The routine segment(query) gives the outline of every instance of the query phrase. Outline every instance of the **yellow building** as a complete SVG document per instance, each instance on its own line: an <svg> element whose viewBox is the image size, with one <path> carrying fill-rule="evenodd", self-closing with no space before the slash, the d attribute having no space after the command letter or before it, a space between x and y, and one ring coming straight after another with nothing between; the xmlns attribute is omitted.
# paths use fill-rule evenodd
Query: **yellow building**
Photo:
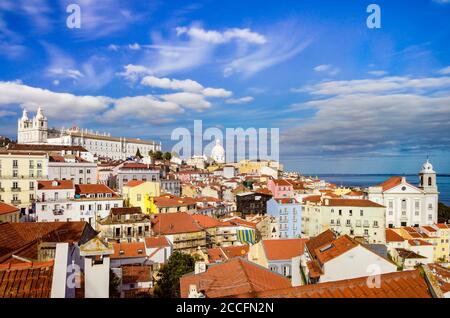
<svg viewBox="0 0 450 318"><path fill-rule="evenodd" d="M148 182L133 180L124 185L123 188L122 193L125 201L125 205L129 207L140 207L143 213L148 214L152 213L152 202L151 197L160 197L160 182Z"/></svg>
<svg viewBox="0 0 450 318"><path fill-rule="evenodd" d="M276 170L283 170L283 167L279 162L267 160L256 161L248 160L241 160L238 165L239 173L244 174L260 174L260 170L264 167L267 167L272 168Z"/></svg>
<svg viewBox="0 0 450 318"><path fill-rule="evenodd" d="M21 152L5 150L0 151L0 202L16 206L23 210L30 208L35 198L35 193L37 184L37 180L44 180L48 178L48 154L40 152Z"/></svg>
<svg viewBox="0 0 450 318"><path fill-rule="evenodd" d="M449 247L450 231L450 227L445 224L435 224L428 226L423 226L419 228L408 227L404 227L396 229L392 229L399 235L406 239L420 239L429 243L433 245L433 262L449 262L450 245Z"/></svg>
<svg viewBox="0 0 450 318"><path fill-rule="evenodd" d="M0 223L3 222L9 222L11 223L20 221L20 209L14 206L0 202Z"/></svg>
<svg viewBox="0 0 450 318"><path fill-rule="evenodd" d="M155 214L164 213L175 213L182 212L195 213L197 209L196 200L192 198L188 197L179 197L169 194L165 194L157 197L148 197L149 203L149 213Z"/></svg>

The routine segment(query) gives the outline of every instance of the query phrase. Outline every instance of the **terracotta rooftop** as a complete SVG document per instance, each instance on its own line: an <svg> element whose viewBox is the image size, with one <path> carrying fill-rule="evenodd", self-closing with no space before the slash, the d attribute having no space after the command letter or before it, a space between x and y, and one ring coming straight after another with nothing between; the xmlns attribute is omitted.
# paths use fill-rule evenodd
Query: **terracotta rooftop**
<svg viewBox="0 0 450 318"><path fill-rule="evenodd" d="M142 211L140 207L124 207L120 208L111 208L110 212L111 212L112 215L118 215L137 214L142 214Z"/></svg>
<svg viewBox="0 0 450 318"><path fill-rule="evenodd" d="M20 209L14 206L0 202L0 215L8 214L16 212L20 210Z"/></svg>
<svg viewBox="0 0 450 318"><path fill-rule="evenodd" d="M50 261L51 262L40 262L30 263L28 262L12 264L0 264L0 298L50 298L51 294L54 262Z"/></svg>
<svg viewBox="0 0 450 318"><path fill-rule="evenodd" d="M295 257L303 255L304 253L305 242L307 242L307 239L297 238L292 239L285 239L263 240L262 242L266 257L269 260L289 260Z"/></svg>
<svg viewBox="0 0 450 318"><path fill-rule="evenodd" d="M391 229L386 229L386 241L387 243L392 242L402 242L406 240L400 235L398 233Z"/></svg>
<svg viewBox="0 0 450 318"><path fill-rule="evenodd" d="M317 257L321 264L323 264L343 254L359 245L359 244L346 235L345 235L338 238L331 242L318 247L314 250Z"/></svg>
<svg viewBox="0 0 450 318"><path fill-rule="evenodd" d="M12 143L7 146L8 150L21 151L40 151L44 152L59 151L85 152L89 152L84 147L80 146L55 145L49 144L41 144L37 145L29 144L12 144Z"/></svg>
<svg viewBox="0 0 450 318"><path fill-rule="evenodd" d="M152 281L152 270L151 266L145 265L123 265L121 266L122 272L122 283L125 284L134 284L142 282L147 282Z"/></svg>
<svg viewBox="0 0 450 318"><path fill-rule="evenodd" d="M249 247L248 245L244 245L242 246L235 246L223 247L211 248L207 250L208 257L210 263L220 262L237 257L246 257L249 251Z"/></svg>
<svg viewBox="0 0 450 318"><path fill-rule="evenodd" d="M42 181L38 181L38 190L53 190L74 189L74 185L72 180L49 180L51 181L44 180L40 180Z"/></svg>
<svg viewBox="0 0 450 318"><path fill-rule="evenodd" d="M423 259L427 257L425 257L420 255L410 250L408 250L401 248L396 248L396 250L400 258L405 259Z"/></svg>
<svg viewBox="0 0 450 318"><path fill-rule="evenodd" d="M146 248L155 248L166 247L170 246L169 242L165 236L161 236L157 237L146 237L145 240L145 244Z"/></svg>
<svg viewBox="0 0 450 318"><path fill-rule="evenodd" d="M273 180L273 181L276 186L292 186L292 185L289 181L282 179L277 179Z"/></svg>
<svg viewBox="0 0 450 318"><path fill-rule="evenodd" d="M327 230L315 237L310 238L305 244L308 250L312 257L315 257L315 251L317 248L322 246L328 243L331 243L336 237L336 236L331 230Z"/></svg>
<svg viewBox="0 0 450 318"><path fill-rule="evenodd" d="M193 214L192 217L195 221L197 221L200 226L204 228L210 228L217 227L223 224L222 223L222 222L212 217L205 215L197 214Z"/></svg>
<svg viewBox="0 0 450 318"><path fill-rule="evenodd" d="M152 226L154 233L160 235L165 235L187 233L203 231L203 229L196 221L192 216L184 212L177 213L157 214L154 219Z"/></svg>
<svg viewBox="0 0 450 318"><path fill-rule="evenodd" d="M321 195L310 195L312 196L308 196L303 198L303 202L321 202Z"/></svg>
<svg viewBox="0 0 450 318"><path fill-rule="evenodd" d="M135 187L140 185L144 183L145 183L145 181L137 180L130 180L132 181L128 181L125 185L125 186L130 187Z"/></svg>
<svg viewBox="0 0 450 318"><path fill-rule="evenodd" d="M432 296L429 290L426 282L417 269L410 271L395 272L381 275L381 283L380 288L370 288L367 283L367 277L363 277L354 279L301 286L255 293L251 294L246 293L236 296L244 298L248 297L269 298L431 298Z"/></svg>
<svg viewBox="0 0 450 318"><path fill-rule="evenodd" d="M0 264L4 258L9 258L11 253L24 248L36 241L50 242L67 242L69 243L80 242L83 238L87 240L93 237L97 234L87 222L29 222L25 223L0 223Z"/></svg>
<svg viewBox="0 0 450 318"><path fill-rule="evenodd" d="M197 291L204 293L205 297L212 298L231 297L245 293L251 295L259 292L276 289L291 287L291 282L286 278L265 268L250 262L242 258L238 257L225 262L209 265L206 272L195 275L194 273L186 274L180 278L181 298L188 298L189 286L193 284L197 286Z"/></svg>
<svg viewBox="0 0 450 318"><path fill-rule="evenodd" d="M115 254L111 255L111 259L131 258L140 257L145 257L146 255L145 246L144 242L135 242L131 243L114 243L113 245L114 251L114 253Z"/></svg>
<svg viewBox="0 0 450 318"><path fill-rule="evenodd" d="M80 184L75 186L76 190L76 194L84 195L89 194L112 194L113 197L118 195L115 192L107 186L103 184Z"/></svg>
<svg viewBox="0 0 450 318"><path fill-rule="evenodd" d="M328 199L328 203L327 206L342 206L361 207L384 207L384 206L369 200L361 199ZM326 204L327 200L324 201Z"/></svg>

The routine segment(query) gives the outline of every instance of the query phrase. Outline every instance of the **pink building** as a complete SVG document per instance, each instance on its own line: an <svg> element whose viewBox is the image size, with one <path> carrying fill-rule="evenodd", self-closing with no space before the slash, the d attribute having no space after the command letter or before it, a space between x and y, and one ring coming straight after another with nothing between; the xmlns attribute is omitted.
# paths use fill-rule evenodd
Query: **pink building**
<svg viewBox="0 0 450 318"><path fill-rule="evenodd" d="M291 198L294 196L294 192L293 185L289 182L287 180L279 179L273 179L275 180L270 179L268 182L268 187L269 189L272 193L274 198Z"/></svg>

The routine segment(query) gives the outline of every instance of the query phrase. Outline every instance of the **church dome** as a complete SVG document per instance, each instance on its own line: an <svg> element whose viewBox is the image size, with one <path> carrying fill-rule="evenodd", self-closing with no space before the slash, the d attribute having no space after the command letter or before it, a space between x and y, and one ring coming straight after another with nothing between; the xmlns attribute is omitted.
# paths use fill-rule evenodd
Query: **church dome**
<svg viewBox="0 0 450 318"><path fill-rule="evenodd" d="M421 173L435 173L435 171L433 169L433 165L430 163L428 159L427 160L423 165L422 168Z"/></svg>
<svg viewBox="0 0 450 318"><path fill-rule="evenodd" d="M216 139L216 144L212 149L211 153L211 157L215 162L220 163L224 163L225 161L225 149L222 147L221 142L219 139Z"/></svg>

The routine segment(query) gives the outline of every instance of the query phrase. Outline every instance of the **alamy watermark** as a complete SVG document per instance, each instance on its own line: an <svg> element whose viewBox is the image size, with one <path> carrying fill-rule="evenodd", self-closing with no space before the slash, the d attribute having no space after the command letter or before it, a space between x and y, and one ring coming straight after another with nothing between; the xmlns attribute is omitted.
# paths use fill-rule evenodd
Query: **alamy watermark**
<svg viewBox="0 0 450 318"><path fill-rule="evenodd" d="M178 141L171 150L177 154L183 159L188 159L194 156L209 155L217 145L224 145L223 162L226 163L238 162L245 159L252 160L266 160L279 161L279 128L248 128L244 130L243 128L225 128L225 136L222 130L216 127L211 127L203 131L203 122L200 120L195 120L193 134L189 129L180 127L173 130L171 136L171 140ZM211 141L204 147L204 141ZM225 137L225 143L223 142Z"/></svg>
<svg viewBox="0 0 450 318"><path fill-rule="evenodd" d="M66 12L70 14L67 18L66 20L66 24L69 29L80 29L81 27L81 9L79 5L77 4L69 4L66 8Z"/></svg>
<svg viewBox="0 0 450 318"><path fill-rule="evenodd" d="M371 13L370 14L367 19L366 24L369 29L380 29L381 27L381 7L377 4L370 4L367 8L367 13Z"/></svg>

